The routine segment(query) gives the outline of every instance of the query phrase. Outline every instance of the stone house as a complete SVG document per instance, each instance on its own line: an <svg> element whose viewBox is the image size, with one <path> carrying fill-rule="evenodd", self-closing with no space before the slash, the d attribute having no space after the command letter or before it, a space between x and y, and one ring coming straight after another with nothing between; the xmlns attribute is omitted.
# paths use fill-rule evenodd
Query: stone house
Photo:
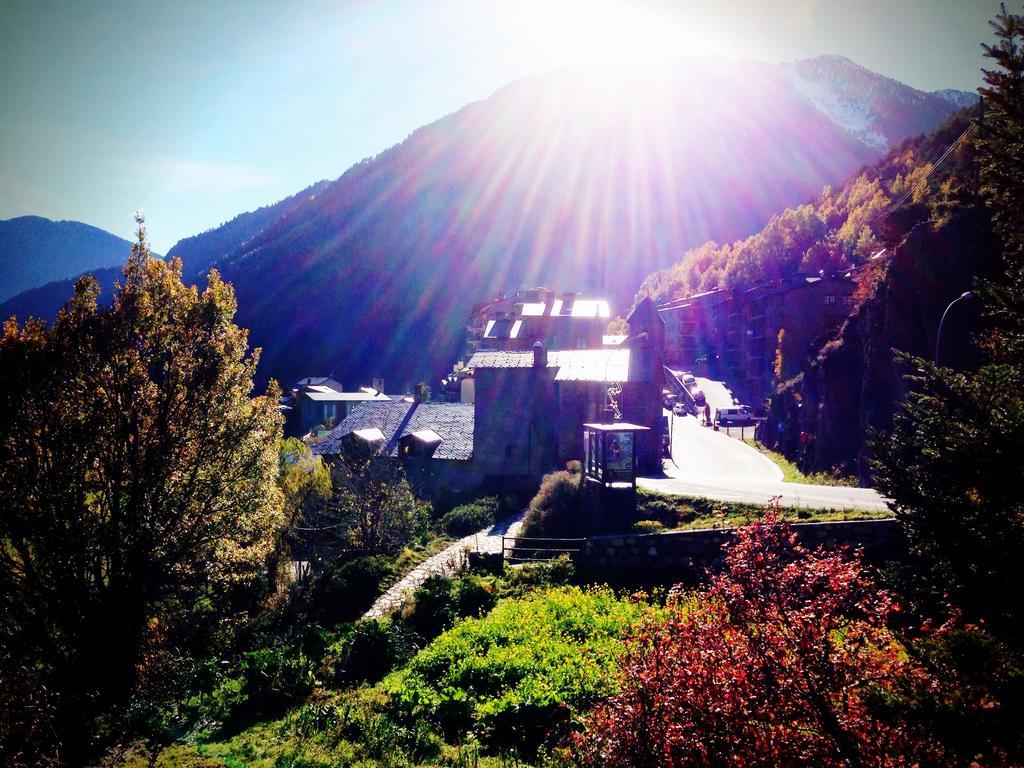
<svg viewBox="0 0 1024 768"><path fill-rule="evenodd" d="M345 392L340 389L340 385L335 382L337 389L327 384L307 384L293 390L292 394L287 404L285 433L290 436L300 436L308 434L318 427L330 428L346 417L356 405L366 402L391 402L390 397L370 388L366 388L351 392Z"/></svg>
<svg viewBox="0 0 1024 768"><path fill-rule="evenodd" d="M724 347L725 331L725 318L729 315L725 305L732 302L733 293L719 289L710 291L661 305L657 309L666 323L665 357L667 365L689 369L698 375L709 376L716 372L719 359Z"/></svg>
<svg viewBox="0 0 1024 768"><path fill-rule="evenodd" d="M648 298L630 315L631 335L615 345L600 346L608 311L597 307L588 326L598 342L594 347L549 350L539 338L529 349L479 349L470 359L464 380L472 383L473 402L376 401L359 404L323 440L311 445L314 454L328 456L367 450L401 461L417 488L426 493L475 489L482 485L496 489L538 480L544 474L583 457L583 424L590 422L625 420L650 428L637 439L638 468L642 472L659 472L661 465L662 408L664 321ZM547 315L556 325L568 318ZM557 304L544 304L549 310Z"/></svg>
<svg viewBox="0 0 1024 768"><path fill-rule="evenodd" d="M664 380L661 346L664 336L664 323L648 298L629 318L632 335L620 345L588 349L549 350L538 340L529 351L480 350L468 361L475 380L474 462L483 477L508 476L536 477L583 456L583 423L622 420L649 427L638 440L638 471L647 472L659 471L662 429L661 391Z"/></svg>

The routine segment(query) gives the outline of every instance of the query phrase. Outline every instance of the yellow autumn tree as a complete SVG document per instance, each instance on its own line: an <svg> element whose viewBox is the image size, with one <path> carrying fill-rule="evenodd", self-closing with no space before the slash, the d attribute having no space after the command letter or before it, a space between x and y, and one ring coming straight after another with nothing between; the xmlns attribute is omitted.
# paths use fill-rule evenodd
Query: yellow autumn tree
<svg viewBox="0 0 1024 768"><path fill-rule="evenodd" d="M73 764L87 762L102 748L107 726L122 734L148 683L158 676L149 663L178 618L204 600L210 616L217 616L216 586L259 575L282 527L281 498L276 484L280 430L276 384L258 398L251 393L258 352L248 352L246 331L231 322L237 307L232 289L213 271L203 292L182 283L179 263L152 259L140 217L137 239L110 307L99 307L96 281L84 277L51 328L33 319L20 326L13 318L5 324L0 344L0 651L0 764Z"/></svg>

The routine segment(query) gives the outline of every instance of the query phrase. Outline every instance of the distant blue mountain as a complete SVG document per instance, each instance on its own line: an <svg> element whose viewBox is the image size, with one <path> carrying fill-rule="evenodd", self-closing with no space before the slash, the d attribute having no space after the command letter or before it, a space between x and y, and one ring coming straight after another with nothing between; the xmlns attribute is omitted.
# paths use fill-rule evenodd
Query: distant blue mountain
<svg viewBox="0 0 1024 768"><path fill-rule="evenodd" d="M24 216L0 222L0 302L21 292L59 279L72 278L82 273L104 268L124 262L130 251L131 243L104 230L76 221L54 221L38 216Z"/></svg>
<svg viewBox="0 0 1024 768"><path fill-rule="evenodd" d="M215 262L260 233L264 227L280 219L299 203L312 197L327 182L320 182L286 199L251 212L240 214L228 222L203 233L180 240L169 251L169 255L182 258L183 276L187 282L200 282ZM50 321L71 297L78 274L87 271L99 282L101 303L112 295L114 285L122 273L122 267L130 252L131 243L114 237L122 245L114 257L105 263L114 265L102 269L86 268L64 271L63 275L66 279L40 283L13 296L7 295L0 297L0 320L14 315L21 319L32 316ZM0 265L0 284L5 280L5 268ZM87 225L77 225L104 234L108 234ZM65 246L70 253L76 245L69 243ZM30 219L47 220L36 217L24 217Z"/></svg>

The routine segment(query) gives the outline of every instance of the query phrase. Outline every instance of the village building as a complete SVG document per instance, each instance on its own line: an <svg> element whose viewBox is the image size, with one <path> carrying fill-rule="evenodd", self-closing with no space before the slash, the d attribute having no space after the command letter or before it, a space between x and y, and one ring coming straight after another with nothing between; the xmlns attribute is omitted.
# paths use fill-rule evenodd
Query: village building
<svg viewBox="0 0 1024 768"><path fill-rule="evenodd" d="M297 382L287 397L283 398L282 409L285 415L285 435L290 436L302 436L318 430L326 431L345 418L357 404L372 401L390 402L392 398L372 388L362 388L358 391L344 392L341 384L331 377L308 377Z"/></svg>
<svg viewBox="0 0 1024 768"><path fill-rule="evenodd" d="M637 437L636 461L639 472L659 472L661 461L664 321L648 298L629 316L631 335L617 338L617 345L601 346L604 334L594 321L583 341L597 341L592 348L549 349L539 338L527 349L479 349L460 372L460 390L473 392L468 402L372 402L359 405L313 448L315 454L329 456L352 450L369 450L399 460L415 473L421 488L469 489L481 485L498 488L542 476L584 456L584 425L600 422L631 422L646 428ZM607 323L606 302L599 302L593 319ZM557 325L560 316L548 314Z"/></svg>
<svg viewBox="0 0 1024 768"><path fill-rule="evenodd" d="M549 349L579 349L600 347L610 318L610 308L607 300L587 298L571 292L559 293L545 287L529 290L520 290L508 297L502 296L474 307L467 329L465 360L469 359L477 350L510 350L529 351L535 342L540 341Z"/></svg>
<svg viewBox="0 0 1024 768"><path fill-rule="evenodd" d="M666 325L664 354L668 366L688 369L698 375L707 377L717 374L718 361L724 348L725 330L725 320L728 315L727 305L732 305L733 293L719 289L710 291L661 305L658 310Z"/></svg>
<svg viewBox="0 0 1024 768"><path fill-rule="evenodd" d="M700 375L723 379L745 399L757 403L770 394L776 378L775 364L780 363L779 378L785 380L798 372L808 357L814 355L834 334L853 308L856 282L844 275L812 276L798 274L789 279L740 291L714 290L661 305L658 310L666 324L665 358L670 366L691 370Z"/></svg>
<svg viewBox="0 0 1024 768"><path fill-rule="evenodd" d="M441 490L455 492L473 489L480 484L481 478L472 463L474 452L474 408L472 404L410 400L361 402L323 439L311 445L312 454L329 457L356 451L390 457L402 463L411 484L422 494L429 496Z"/></svg>
<svg viewBox="0 0 1024 768"><path fill-rule="evenodd" d="M619 345L586 349L550 349L537 340L529 351L480 350L468 361L475 380L475 462L484 476L503 474L537 476L583 456L583 423L624 419L651 428L642 434L637 447L638 467L641 472L659 471L662 425L661 392L664 376L661 346L664 338L664 323L648 298L629 317L632 335Z"/></svg>

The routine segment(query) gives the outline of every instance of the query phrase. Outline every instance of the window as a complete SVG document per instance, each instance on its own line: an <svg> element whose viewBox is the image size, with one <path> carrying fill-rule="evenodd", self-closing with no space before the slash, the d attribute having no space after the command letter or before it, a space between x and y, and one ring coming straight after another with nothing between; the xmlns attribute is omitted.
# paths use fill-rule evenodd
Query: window
<svg viewBox="0 0 1024 768"><path fill-rule="evenodd" d="M829 294L824 297L824 302L827 306L836 304L836 296L832 294Z"/></svg>

